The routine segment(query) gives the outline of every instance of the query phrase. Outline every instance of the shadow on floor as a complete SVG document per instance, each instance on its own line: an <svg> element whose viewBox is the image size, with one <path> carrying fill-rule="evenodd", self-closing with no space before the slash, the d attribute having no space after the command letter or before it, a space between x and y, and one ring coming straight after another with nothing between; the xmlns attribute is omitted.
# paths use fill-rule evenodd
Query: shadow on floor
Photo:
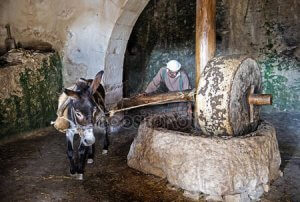
<svg viewBox="0 0 300 202"><path fill-rule="evenodd" d="M282 161L281 164L281 171L283 171L283 177L275 181L272 185L269 193L264 196L266 201L287 201L300 202L300 113L271 113L269 114L263 114L263 119L267 120L275 126L277 134L278 143Z"/></svg>

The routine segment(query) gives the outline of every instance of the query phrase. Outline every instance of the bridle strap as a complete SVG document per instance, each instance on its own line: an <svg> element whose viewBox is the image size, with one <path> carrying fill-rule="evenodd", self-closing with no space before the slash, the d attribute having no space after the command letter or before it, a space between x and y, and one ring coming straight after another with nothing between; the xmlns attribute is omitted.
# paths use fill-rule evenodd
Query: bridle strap
<svg viewBox="0 0 300 202"><path fill-rule="evenodd" d="M104 115L105 113L105 107L104 105L104 110L102 109L96 101L93 95L92 94L91 98L95 104L99 111L103 112ZM99 94L101 93L96 92L98 96L98 98L99 96L103 104L105 103L103 97Z"/></svg>
<svg viewBox="0 0 300 202"><path fill-rule="evenodd" d="M89 125L85 126L84 126L78 123L75 113L75 110L73 106L71 108L71 115L74 121L75 122L71 122L75 125L74 126L81 137L82 137L85 129L89 129L94 127Z"/></svg>

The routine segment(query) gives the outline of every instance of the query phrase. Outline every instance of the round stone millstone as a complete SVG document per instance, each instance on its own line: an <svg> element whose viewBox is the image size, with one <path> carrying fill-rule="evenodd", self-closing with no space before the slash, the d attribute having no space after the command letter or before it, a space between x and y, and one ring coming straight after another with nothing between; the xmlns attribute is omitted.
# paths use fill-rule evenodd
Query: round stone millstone
<svg viewBox="0 0 300 202"><path fill-rule="evenodd" d="M212 135L217 135L221 136L226 135L234 136L243 135L256 130L258 124L260 107L254 105L253 122L250 121L250 107L248 103L247 98L251 85L255 86L255 93L261 93L261 75L259 67L255 60L246 56L238 55L232 55L230 56L222 56L214 58L208 62L200 76L200 80L197 89L195 107L196 118L201 129L205 134Z"/></svg>
<svg viewBox="0 0 300 202"><path fill-rule="evenodd" d="M167 179L171 184L193 193L204 193L213 196L227 196L240 194L249 199L258 199L263 194L265 186L267 188L271 180L275 180L279 175L279 168L281 161L276 136L276 132L273 126L266 122L260 123L256 131L245 136L224 138L216 136L193 136L188 133L179 132L160 128L155 128L151 125L152 121L148 119L140 125L138 134L132 144L127 158L129 166L147 174L151 174Z"/></svg>

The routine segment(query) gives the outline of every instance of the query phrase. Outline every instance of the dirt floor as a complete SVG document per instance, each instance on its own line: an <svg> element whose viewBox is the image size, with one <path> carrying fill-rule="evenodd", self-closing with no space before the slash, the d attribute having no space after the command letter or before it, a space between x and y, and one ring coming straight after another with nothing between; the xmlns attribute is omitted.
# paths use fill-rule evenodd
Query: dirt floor
<svg viewBox="0 0 300 202"><path fill-rule="evenodd" d="M0 146L0 201L115 201L189 201L189 199L185 198L182 190L177 190L168 184L166 180L155 177L151 175L146 175L128 167L126 163L126 158L131 143L137 131L134 129L123 129L121 132L111 135L111 147L107 156L101 155L99 145L96 148L95 164L86 166L86 172L83 181L79 181L70 177L68 171L68 161L66 155L66 149L65 136L53 130L48 131L46 135L19 140L15 142L5 144ZM274 182L269 192L263 196L262 201L300 201L300 114L296 114L281 113L279 114L268 114L263 117L276 125L278 138L282 159L282 165L283 177Z"/></svg>

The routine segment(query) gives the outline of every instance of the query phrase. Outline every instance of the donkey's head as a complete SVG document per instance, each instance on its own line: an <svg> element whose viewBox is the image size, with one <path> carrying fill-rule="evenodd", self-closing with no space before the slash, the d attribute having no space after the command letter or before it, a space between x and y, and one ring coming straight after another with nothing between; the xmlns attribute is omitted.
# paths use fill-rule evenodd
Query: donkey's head
<svg viewBox="0 0 300 202"><path fill-rule="evenodd" d="M94 80L88 80L80 79L76 84L75 90L64 89L64 93L71 98L69 105L69 112L68 114L69 118L73 124L71 124L71 127L75 128L80 135L85 146L90 146L95 142L95 138L93 132L94 120L95 114L101 110L93 97L101 83L102 76L104 72L100 71L96 76ZM101 108L105 106L100 106Z"/></svg>

